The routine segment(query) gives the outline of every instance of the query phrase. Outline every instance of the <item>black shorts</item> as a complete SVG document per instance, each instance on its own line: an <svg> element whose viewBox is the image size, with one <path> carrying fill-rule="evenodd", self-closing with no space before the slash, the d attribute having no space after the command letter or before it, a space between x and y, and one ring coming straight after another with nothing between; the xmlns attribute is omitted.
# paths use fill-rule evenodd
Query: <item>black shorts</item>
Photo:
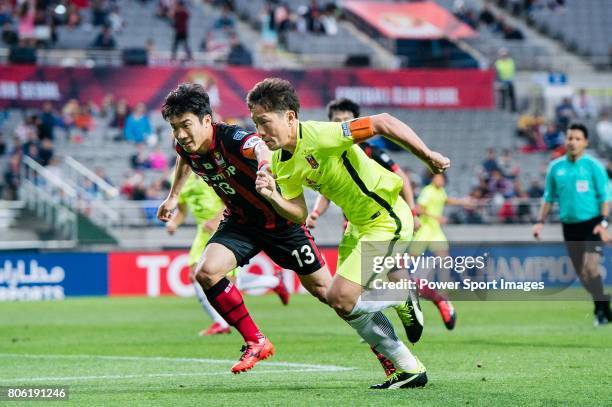
<svg viewBox="0 0 612 407"><path fill-rule="evenodd" d="M581 275L583 263L584 255L587 252L603 254L603 244L600 235L594 234L593 230L597 224L601 221L601 217L596 217L586 221L577 223L563 223L563 234L570 259L577 273Z"/></svg>
<svg viewBox="0 0 612 407"><path fill-rule="evenodd" d="M563 234L565 242L571 242L570 245L576 243L577 246L583 246L586 251L593 252L601 252L603 248L603 243L599 234L593 234L593 230L601 221L601 217L598 216L583 222L575 223L563 223Z"/></svg>
<svg viewBox="0 0 612 407"><path fill-rule="evenodd" d="M310 233L304 225L291 224L282 229L270 230L241 224L230 219L224 219L217 230L208 243L218 243L229 249L234 253L238 266L244 266L248 261L262 250L276 263L283 268L292 270L301 275L311 274L325 265L323 258Z"/></svg>

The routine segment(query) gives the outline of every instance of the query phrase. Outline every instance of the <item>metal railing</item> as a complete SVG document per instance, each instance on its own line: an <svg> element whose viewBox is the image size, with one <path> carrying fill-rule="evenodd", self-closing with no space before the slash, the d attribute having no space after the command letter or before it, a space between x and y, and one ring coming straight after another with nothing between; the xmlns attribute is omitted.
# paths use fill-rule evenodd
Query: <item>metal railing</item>
<svg viewBox="0 0 612 407"><path fill-rule="evenodd" d="M79 200L76 190L66 183L58 176L29 157L25 155L22 160L20 196L25 202L27 208L46 221L64 239L76 246L78 236L78 217L73 209Z"/></svg>

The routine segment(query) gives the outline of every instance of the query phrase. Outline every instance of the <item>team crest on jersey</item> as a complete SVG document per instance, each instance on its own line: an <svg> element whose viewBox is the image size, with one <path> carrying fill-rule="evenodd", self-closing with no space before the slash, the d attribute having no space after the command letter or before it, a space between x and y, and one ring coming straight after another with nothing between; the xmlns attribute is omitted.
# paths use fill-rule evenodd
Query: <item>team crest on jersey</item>
<svg viewBox="0 0 612 407"><path fill-rule="evenodd" d="M319 164L311 153L305 157L306 160L313 169L317 169L319 168Z"/></svg>
<svg viewBox="0 0 612 407"><path fill-rule="evenodd" d="M239 141L249 134L247 131L241 130L239 130L235 132L233 136L233 139Z"/></svg>
<svg viewBox="0 0 612 407"><path fill-rule="evenodd" d="M221 154L222 153L216 152L215 152L214 156L214 160L217 166L222 167L223 167L227 164L226 163L224 159Z"/></svg>

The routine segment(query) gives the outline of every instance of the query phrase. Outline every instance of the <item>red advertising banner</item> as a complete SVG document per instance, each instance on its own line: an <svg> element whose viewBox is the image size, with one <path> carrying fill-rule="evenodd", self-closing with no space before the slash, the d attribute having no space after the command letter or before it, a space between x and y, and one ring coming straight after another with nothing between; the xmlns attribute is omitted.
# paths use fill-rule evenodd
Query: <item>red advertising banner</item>
<svg viewBox="0 0 612 407"><path fill-rule="evenodd" d="M189 279L188 258L187 252L179 251L160 251L158 252L116 252L108 254L108 292L110 296L146 296L155 297L168 295L185 296L194 296L194 287ZM264 253L260 253L241 269L241 273L249 273L259 275L272 275L282 269L273 262ZM283 270L283 278L290 292L305 292L296 274L289 270ZM337 248L321 250L332 273L334 273L337 259Z"/></svg>
<svg viewBox="0 0 612 407"><path fill-rule="evenodd" d="M414 3L401 3L366 1L345 1L344 8L358 17L386 37L393 39L439 39L443 38L458 39L474 37L479 34L467 25L456 18L448 11L432 1L426 1Z"/></svg>
<svg viewBox="0 0 612 407"><path fill-rule="evenodd" d="M208 91L214 111L224 118L249 116L244 99L247 93L256 83L267 77L282 77L292 82L299 95L302 109L323 108L330 100L342 96L350 97L365 106L428 109L494 109L494 72L489 70L409 70L387 71L367 69L351 69L295 71L275 70L269 71L236 67L222 69L202 68L181 68L177 67L157 68L140 67L70 68L30 66L0 66L0 108L40 106L43 101L52 101L59 107L72 98L82 101L92 101L99 104L106 94L112 94L118 99L124 97L131 106L139 102L145 102L150 109L159 110L166 95L181 82L201 83Z"/></svg>

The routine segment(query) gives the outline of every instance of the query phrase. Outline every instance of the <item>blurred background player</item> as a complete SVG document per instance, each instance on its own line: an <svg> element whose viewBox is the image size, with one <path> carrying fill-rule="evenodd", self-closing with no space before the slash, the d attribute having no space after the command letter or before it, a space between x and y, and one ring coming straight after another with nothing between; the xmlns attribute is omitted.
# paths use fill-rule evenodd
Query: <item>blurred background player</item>
<svg viewBox="0 0 612 407"><path fill-rule="evenodd" d="M420 226L420 222L415 209L416 205L410 179L407 173L400 168L384 150L365 141L358 144L365 153L369 157L386 169L396 174L402 179L403 185L401 193L401 197L406 201L411 209L413 215L415 235L414 234L413 241L418 239L418 233ZM328 104L327 109L328 119L333 122L347 122L360 117L360 106L351 100L346 98L342 98L333 101ZM454 328L456 320L456 313L452 304L435 290L426 287L419 289L419 295L424 298L432 301L438 309L445 325L450 330ZM307 226L312 228L316 227L317 219L328 209L330 202L327 198L320 194L317 198L314 208L309 214L306 222ZM345 218L345 228L347 223Z"/></svg>
<svg viewBox="0 0 612 407"><path fill-rule="evenodd" d="M410 250L412 255L421 255L428 250L438 257L448 256L449 252L448 240L442 229L442 224L446 224L447 220L443 215L445 205L459 205L468 206L472 202L467 198L453 198L447 196L445 189L446 178L444 174L434 174L430 183L421 190L417 200L416 211L421 221L421 227L416 232ZM449 330L454 328L456 321L456 313L451 302L435 290L425 287L421 291L421 295L433 301L436 305L444 321L445 325Z"/></svg>
<svg viewBox="0 0 612 407"><path fill-rule="evenodd" d="M204 249L211 236L216 230L223 217L224 205L222 201L211 188L198 176L192 173L187 180L180 193L176 212L174 217L166 223L167 232L171 235L175 234L176 229L183 224L189 212L194 216L197 226L197 232L190 249L188 263L192 282L197 296L202 307L209 315L213 321L212 325L207 329L200 331L199 336L205 336L230 333L231 329L229 325L210 304L201 287L195 280L195 270ZM243 284L237 284L241 290L257 288L272 288L279 296L284 305L288 305L289 295L283 282L282 273L277 276L262 275L251 279L242 279ZM231 274L235 277L238 273L239 269L234 269Z"/></svg>
<svg viewBox="0 0 612 407"><path fill-rule="evenodd" d="M609 181L605 168L600 163L584 152L588 145L588 129L582 124L575 123L569 126L566 134L565 145L567 153L550 163L546 174L546 185L538 222L533 226L533 234L536 239L540 239L540 234L553 203L558 201L563 234L571 261L582 284L591 295L594 303L595 325L602 325L612 322L612 312L610 308L610 295L605 294L603 282L599 267L603 246L608 240L608 222L610 193L608 185Z"/></svg>

